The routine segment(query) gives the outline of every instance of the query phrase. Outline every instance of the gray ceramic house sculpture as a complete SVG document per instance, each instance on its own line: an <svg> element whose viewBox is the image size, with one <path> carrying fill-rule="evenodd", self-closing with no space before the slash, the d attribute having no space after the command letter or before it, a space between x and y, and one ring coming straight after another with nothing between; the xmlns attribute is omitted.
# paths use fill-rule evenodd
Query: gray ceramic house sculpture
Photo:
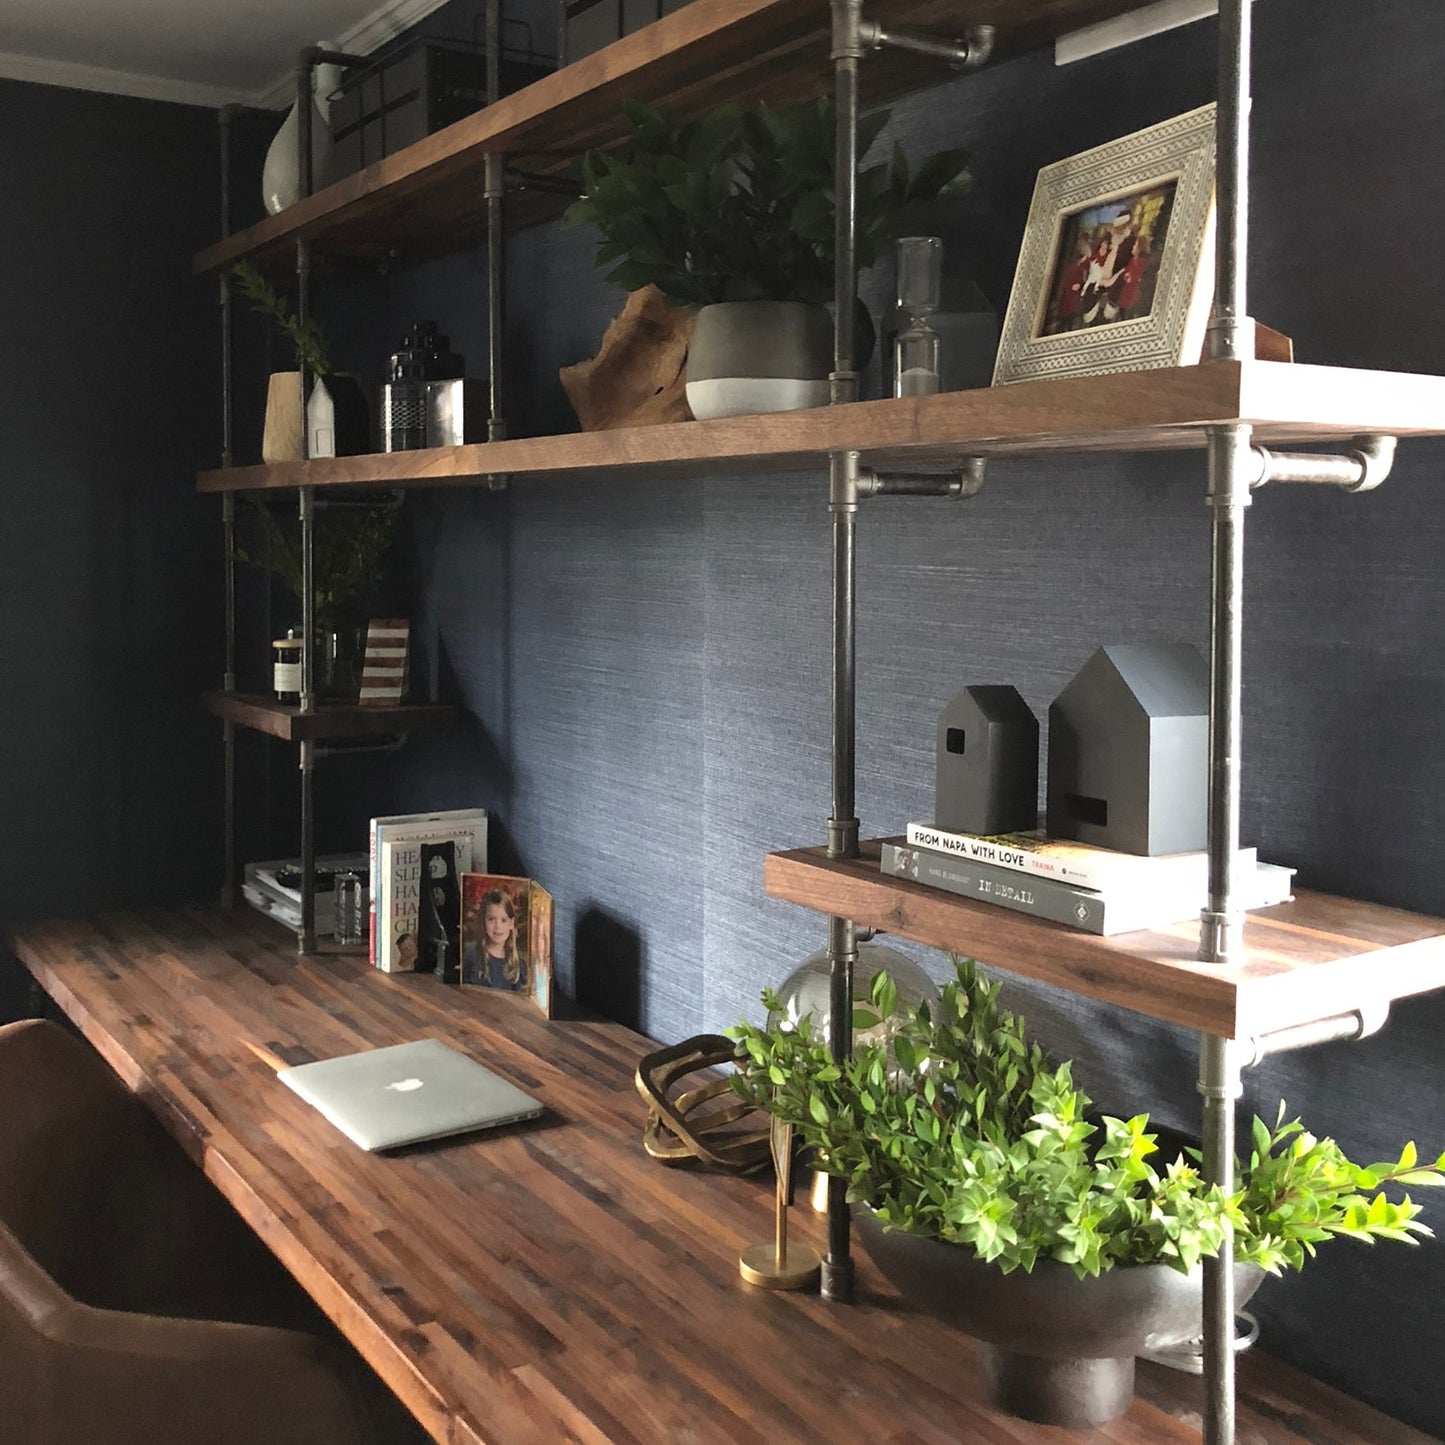
<svg viewBox="0 0 1445 1445"><path fill-rule="evenodd" d="M945 830L989 835L1035 828L1037 822L1039 737L1038 720L1015 688L1007 685L975 685L958 693L940 714L937 730L935 827Z"/></svg>
<svg viewBox="0 0 1445 1445"><path fill-rule="evenodd" d="M1050 706L1047 778L1047 831L1050 836L1147 856L1202 850L1206 844L1209 673L1204 657L1190 644L1113 644L1097 650Z"/></svg>

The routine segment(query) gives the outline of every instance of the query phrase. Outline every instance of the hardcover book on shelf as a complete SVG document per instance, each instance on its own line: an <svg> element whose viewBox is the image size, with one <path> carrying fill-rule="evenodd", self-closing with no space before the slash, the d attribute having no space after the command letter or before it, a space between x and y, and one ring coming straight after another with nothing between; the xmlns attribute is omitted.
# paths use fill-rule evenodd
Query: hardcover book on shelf
<svg viewBox="0 0 1445 1445"><path fill-rule="evenodd" d="M975 863L992 865L1093 890L1116 888L1207 886L1207 853L1201 852L1151 856L1131 854L1081 843L1050 838L1042 829L988 836L942 830L929 823L910 822L905 837L910 846L947 854ZM1258 863L1256 849L1246 846L1237 853L1239 867L1246 870Z"/></svg>
<svg viewBox="0 0 1445 1445"><path fill-rule="evenodd" d="M252 862L244 865L243 894L248 904L298 932L301 927L301 875L299 858ZM367 859L359 853L319 857L315 864L316 883L314 924L318 935L332 934L335 926L334 881L337 873L365 871Z"/></svg>
<svg viewBox="0 0 1445 1445"><path fill-rule="evenodd" d="M455 981L460 955L460 938L453 920L459 917L461 874L487 865L487 813L481 809L462 809L375 818L371 823L369 853L370 909L370 961L383 971L432 970L440 963L444 980ZM393 900L401 901L403 887L417 886L415 923L424 927L424 936L410 935L410 940L400 951L397 946L404 933L398 926ZM404 842L416 845L416 857L404 856L397 846ZM427 894L420 893L421 871L411 876L411 869L426 871ZM383 859L383 847L391 844L390 873ZM399 961L402 953L411 961ZM424 896L428 907L420 908Z"/></svg>
<svg viewBox="0 0 1445 1445"><path fill-rule="evenodd" d="M1107 891L1090 890L1051 879L888 841L882 845L881 870L885 875L913 880L966 897L1105 936L1164 926L1195 918L1206 903L1205 885L1115 887ZM1262 908L1291 900L1293 869L1254 861L1245 872L1239 888L1244 909Z"/></svg>
<svg viewBox="0 0 1445 1445"><path fill-rule="evenodd" d="M462 879L461 931L462 939L461 984L529 994L546 1017L553 1017L552 950L554 901L551 896L531 879L487 874L465 874Z"/></svg>

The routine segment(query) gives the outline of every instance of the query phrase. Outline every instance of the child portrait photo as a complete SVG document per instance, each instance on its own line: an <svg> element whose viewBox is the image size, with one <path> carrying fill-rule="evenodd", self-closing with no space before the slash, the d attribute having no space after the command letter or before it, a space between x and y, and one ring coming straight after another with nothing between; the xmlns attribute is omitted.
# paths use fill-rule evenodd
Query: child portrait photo
<svg viewBox="0 0 1445 1445"><path fill-rule="evenodd" d="M461 984L525 993L531 988L529 895L531 886L529 879L482 874L462 875L462 945Z"/></svg>

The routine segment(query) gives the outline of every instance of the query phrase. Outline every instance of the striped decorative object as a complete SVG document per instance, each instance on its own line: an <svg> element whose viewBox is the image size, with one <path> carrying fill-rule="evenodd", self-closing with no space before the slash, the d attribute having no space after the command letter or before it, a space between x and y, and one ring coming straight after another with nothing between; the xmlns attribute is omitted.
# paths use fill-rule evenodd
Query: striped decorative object
<svg viewBox="0 0 1445 1445"><path fill-rule="evenodd" d="M394 706L400 704L405 688L410 623L404 619L372 619L368 624L366 648L360 687L359 702L366 706Z"/></svg>

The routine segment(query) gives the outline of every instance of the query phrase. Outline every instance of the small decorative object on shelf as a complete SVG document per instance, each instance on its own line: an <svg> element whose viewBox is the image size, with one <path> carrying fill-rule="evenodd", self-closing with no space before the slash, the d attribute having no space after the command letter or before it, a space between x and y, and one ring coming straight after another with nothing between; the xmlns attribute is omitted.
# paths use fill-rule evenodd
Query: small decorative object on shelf
<svg viewBox="0 0 1445 1445"><path fill-rule="evenodd" d="M288 629L286 636L273 642L273 687L277 701L286 704L299 704L303 671L302 654L304 645L302 639L295 637L295 629Z"/></svg>
<svg viewBox="0 0 1445 1445"><path fill-rule="evenodd" d="M298 166L298 118L294 102L267 150L262 173L262 196L267 212L273 215L295 203L301 193ZM334 64L318 64L311 71L312 106L311 139L312 190L320 189L331 180L331 143L329 99L341 81L342 69ZM334 51L335 47L323 41L319 48Z"/></svg>
<svg viewBox="0 0 1445 1445"><path fill-rule="evenodd" d="M243 895L249 905L296 931L301 928L301 868L299 858L250 862L244 866ZM365 868L367 859L359 853L317 857L314 864L316 929L321 934L337 931L336 905L337 901L336 880ZM364 884L360 904L365 911L368 901Z"/></svg>
<svg viewBox="0 0 1445 1445"><path fill-rule="evenodd" d="M650 283L631 293L621 313L610 322L597 355L559 370L560 381L584 432L693 419L686 397L686 363L696 318L690 310L671 304L656 285Z"/></svg>
<svg viewBox="0 0 1445 1445"><path fill-rule="evenodd" d="M554 902L551 895L530 879L498 875L466 873L462 878L461 927L461 984L529 994L545 1016L552 1017L552 929Z"/></svg>
<svg viewBox="0 0 1445 1445"><path fill-rule="evenodd" d="M968 686L955 696L941 713L937 724L935 821L941 829L990 835L1028 828L1036 821L1038 809L1039 731L1037 718L1017 690L1006 684Z"/></svg>
<svg viewBox="0 0 1445 1445"><path fill-rule="evenodd" d="M344 947L357 947L366 945L368 912L365 886L362 876L357 871L346 871L335 875L335 917L333 933L336 943Z"/></svg>
<svg viewBox="0 0 1445 1445"><path fill-rule="evenodd" d="M1113 644L1098 649L1052 703L1048 713L1047 830L1050 837L1150 856L1201 851L1206 845L1209 690L1209 665L1192 644Z"/></svg>
<svg viewBox="0 0 1445 1445"><path fill-rule="evenodd" d="M832 183L835 124L833 103L825 99L789 109L721 107L701 120L676 124L638 100L625 104L632 132L618 151L589 152L583 163L584 196L566 212L569 225L592 221L603 234L597 264L613 266L607 278L632 291L653 283L678 306L701 306L688 360L687 386L690 408L698 418L793 409L827 402L833 326L822 308L833 299L835 234ZM859 172L856 253L860 269L872 265L890 242L904 205L933 199L966 179L966 153L955 150L933 156L911 171L896 161L877 162ZM860 127L858 155L866 154L889 115L874 111ZM859 335L869 338L857 361L862 366L871 347L872 323L860 306Z"/></svg>
<svg viewBox="0 0 1445 1445"><path fill-rule="evenodd" d="M848 1181L861 1241L878 1266L909 1299L979 1337L983 1381L995 1405L1026 1418L1076 1428L1102 1423L1125 1411L1132 1397L1135 1355L1200 1335L1202 1259L1220 1251L1232 1220L1238 1309L1269 1272L1302 1267L1320 1243L1336 1235L1407 1242L1432 1234L1405 1190L1445 1184L1445 1155L1424 1164L1407 1144L1397 1160L1360 1168L1332 1140L1314 1138L1281 1110L1273 1128L1256 1117L1233 1195L1205 1181L1189 1158L1159 1151L1147 1115L1092 1122L1090 1101L1072 1082L1070 1064L1056 1062L1025 1038L1022 1021L997 1007L998 989L969 961L955 959L956 977L926 1011L900 1005L890 979L879 975L870 988L877 1013L902 1016L889 1041L858 1042L852 1059L838 1065L814 1026L737 1026L738 1094L797 1131L827 1172ZM777 997L763 995L771 1016L782 1013Z"/></svg>
<svg viewBox="0 0 1445 1445"><path fill-rule="evenodd" d="M645 1056L638 1064L634 1081L649 1110L642 1143L649 1156L668 1165L691 1160L724 1172L746 1174L761 1168L770 1159L770 1132L766 1117L761 1128L756 1124L757 1107L738 1100L730 1084L735 1047L724 1035L699 1035ZM679 1085L701 1071L710 1071L709 1077L679 1090ZM720 1107L708 1107L723 1094L731 1101Z"/></svg>
<svg viewBox="0 0 1445 1445"><path fill-rule="evenodd" d="M1043 168L1038 177L1002 334L994 378L996 384L1037 378L1184 365L1199 359L1210 307L1214 270L1215 105L1211 104Z"/></svg>
<svg viewBox="0 0 1445 1445"><path fill-rule="evenodd" d="M940 338L931 325L931 318L941 303L942 241L937 236L900 237L896 244L896 304L899 326L892 338L892 361L893 395L898 396L933 394L940 389Z"/></svg>
<svg viewBox="0 0 1445 1445"><path fill-rule="evenodd" d="M937 999L938 988L920 965L903 953L871 938L858 941L853 990L853 1041L855 1045L866 1042L887 1042L902 1019L900 1009ZM769 1029L797 1029L809 1018L815 1030L826 1034L830 1015L831 967L827 949L817 951L804 960L770 996L775 1001L768 1022ZM880 1015L867 980L882 974L892 981L896 1008Z"/></svg>
<svg viewBox="0 0 1445 1445"><path fill-rule="evenodd" d="M360 683L359 703L363 706L397 706L405 694L409 640L409 622L404 619L372 619L367 626L366 646Z"/></svg>
<svg viewBox="0 0 1445 1445"><path fill-rule="evenodd" d="M440 333L435 321L421 320L414 323L403 344L390 358L387 383L382 388L382 439L384 452L422 449L443 443L432 440L430 389L433 383L454 381L463 377L465 362L461 355L450 350L449 338Z"/></svg>

